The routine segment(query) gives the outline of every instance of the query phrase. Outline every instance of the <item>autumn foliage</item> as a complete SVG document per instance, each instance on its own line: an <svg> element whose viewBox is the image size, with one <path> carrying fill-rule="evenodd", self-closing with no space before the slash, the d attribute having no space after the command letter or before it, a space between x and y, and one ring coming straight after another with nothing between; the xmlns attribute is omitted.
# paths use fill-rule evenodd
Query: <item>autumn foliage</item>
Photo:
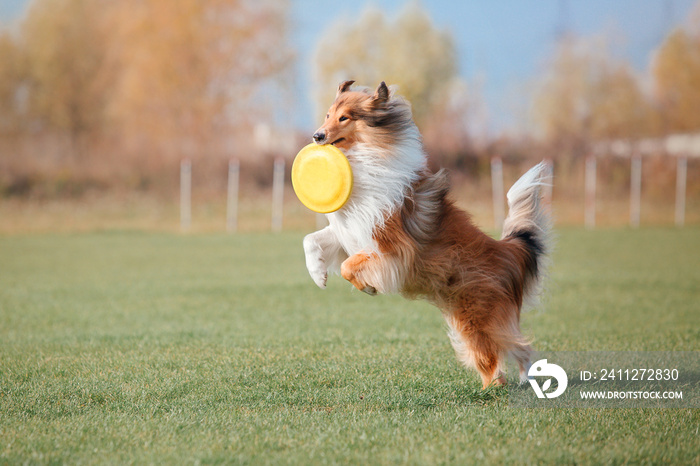
<svg viewBox="0 0 700 466"><path fill-rule="evenodd" d="M128 188L151 186L185 157L198 160L201 166L221 164L236 152L254 154L250 134L256 121L273 117L255 108L260 93L276 89L292 61L292 50L285 45L287 2L259 0L45 0L35 0L20 25L0 33L0 173L0 190L6 194L20 194L40 189L51 191L56 180L74 187L85 184L122 185Z"/></svg>
<svg viewBox="0 0 700 466"><path fill-rule="evenodd" d="M673 133L700 133L700 20L690 21L669 33L649 58L649 66L641 72L610 52L603 39L568 37L560 41L532 89L530 114L520 116L520 133L489 131L488 115L478 84L458 75L458 51L451 33L437 26L417 3L410 4L393 17L373 8L330 25L317 43L314 80L310 83L294 82L295 52L289 42L290 6L283 0L33 0L22 20L0 31L0 196L80 194L90 188L166 190L177 185L177 167L182 158L192 159L205 184L223 184L227 160L234 156L249 166L261 166L260 175L249 171L263 185L269 178L270 159L280 152L279 146L300 147L293 130L310 131L314 128L294 128L295 94L299 85L308 86L315 99L318 123L332 100L338 82L349 78L373 87L382 80L398 85L400 93L409 99L433 164L476 173L488 170L488 157L582 159L598 141L651 139Z"/></svg>

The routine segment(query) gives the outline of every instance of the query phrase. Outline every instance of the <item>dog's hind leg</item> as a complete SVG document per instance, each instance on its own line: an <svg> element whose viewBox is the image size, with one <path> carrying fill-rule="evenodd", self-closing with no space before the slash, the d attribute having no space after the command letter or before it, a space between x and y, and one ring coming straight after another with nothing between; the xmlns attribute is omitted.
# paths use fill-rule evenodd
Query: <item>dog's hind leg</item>
<svg viewBox="0 0 700 466"><path fill-rule="evenodd" d="M518 364L519 368L519 380L521 384L525 383L528 379L528 372L530 368L531 364L530 358L532 351L530 345L517 345L515 348L511 349L510 353L514 358Z"/></svg>
<svg viewBox="0 0 700 466"><path fill-rule="evenodd" d="M520 382L522 384L528 380L528 373L531 363L530 363L532 351L530 344L530 340L523 336L520 329L519 320L517 313L507 313L507 323L502 324L499 331L493 336L498 339L501 347L507 350L507 354L513 357L517 363L519 368Z"/></svg>
<svg viewBox="0 0 700 466"><path fill-rule="evenodd" d="M500 369L501 365L501 361L500 352L495 343L486 334L480 333L471 336L470 343L474 357L475 366L481 377L482 381L482 389L486 389L490 385L498 386L506 384L506 379Z"/></svg>
<svg viewBox="0 0 700 466"><path fill-rule="evenodd" d="M449 328L448 335L457 357L466 368L474 367L479 373L482 381L482 388L484 389L491 385L506 385L506 380L500 369L501 365L501 352L496 342L483 332L473 331L456 316L452 314L444 314L447 323Z"/></svg>

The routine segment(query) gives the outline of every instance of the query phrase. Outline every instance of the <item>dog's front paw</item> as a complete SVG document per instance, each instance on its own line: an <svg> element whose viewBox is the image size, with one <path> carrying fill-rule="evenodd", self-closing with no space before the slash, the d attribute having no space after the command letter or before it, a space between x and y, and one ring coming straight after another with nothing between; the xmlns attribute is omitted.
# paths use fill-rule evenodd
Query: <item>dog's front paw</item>
<svg viewBox="0 0 700 466"><path fill-rule="evenodd" d="M323 271L324 272L318 271L313 271L309 271L311 277L319 288L324 289L326 288L327 280L328 276L327 272Z"/></svg>
<svg viewBox="0 0 700 466"><path fill-rule="evenodd" d="M316 242L312 239L311 234L304 239L304 247L306 259L306 264L309 274L316 284L316 285L322 289L326 289L327 280L328 276L326 263L323 257L323 252Z"/></svg>
<svg viewBox="0 0 700 466"><path fill-rule="evenodd" d="M367 264L367 262L371 260L372 256L370 255L360 253L350 257L341 264L341 275L359 290L373 296L377 294L377 290L374 286L367 284L363 278L363 271Z"/></svg>
<svg viewBox="0 0 700 466"><path fill-rule="evenodd" d="M376 288L373 287L368 285L369 286L365 286L361 291L371 296L375 296L377 295L377 291Z"/></svg>
<svg viewBox="0 0 700 466"><path fill-rule="evenodd" d="M318 257L310 258L307 257L307 268L311 277L317 286L322 289L325 289L326 287L328 276L326 265L322 258Z"/></svg>

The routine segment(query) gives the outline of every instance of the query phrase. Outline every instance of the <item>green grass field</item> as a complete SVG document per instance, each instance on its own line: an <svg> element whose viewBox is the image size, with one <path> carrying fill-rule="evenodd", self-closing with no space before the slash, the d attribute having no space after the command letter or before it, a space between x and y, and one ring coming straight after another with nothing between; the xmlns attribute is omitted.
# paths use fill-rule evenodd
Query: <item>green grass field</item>
<svg viewBox="0 0 700 466"><path fill-rule="evenodd" d="M108 232L85 234L5 236L0 238L0 463L199 463L282 464L351 463L465 464L475 462L572 463L700 463L700 411L691 409L522 409L508 406L506 388L481 392L477 375L460 367L450 347L439 311L426 304L392 296L368 297L335 276L327 290L318 290L305 272L300 234L229 236ZM524 333L534 336L536 348L544 350L700 350L700 228L597 231L560 230L546 305L523 316Z"/></svg>

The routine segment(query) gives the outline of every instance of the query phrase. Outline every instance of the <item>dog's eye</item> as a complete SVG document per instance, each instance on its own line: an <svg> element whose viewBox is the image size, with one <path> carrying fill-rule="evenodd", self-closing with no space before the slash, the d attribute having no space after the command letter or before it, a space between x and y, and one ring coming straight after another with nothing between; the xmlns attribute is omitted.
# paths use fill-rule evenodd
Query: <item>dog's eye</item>
<svg viewBox="0 0 700 466"><path fill-rule="evenodd" d="M329 118L329 114L327 114L326 117L327 120Z"/></svg>
<svg viewBox="0 0 700 466"><path fill-rule="evenodd" d="M342 116L339 118L339 122L342 122L348 120L348 117L344 116Z"/></svg>

